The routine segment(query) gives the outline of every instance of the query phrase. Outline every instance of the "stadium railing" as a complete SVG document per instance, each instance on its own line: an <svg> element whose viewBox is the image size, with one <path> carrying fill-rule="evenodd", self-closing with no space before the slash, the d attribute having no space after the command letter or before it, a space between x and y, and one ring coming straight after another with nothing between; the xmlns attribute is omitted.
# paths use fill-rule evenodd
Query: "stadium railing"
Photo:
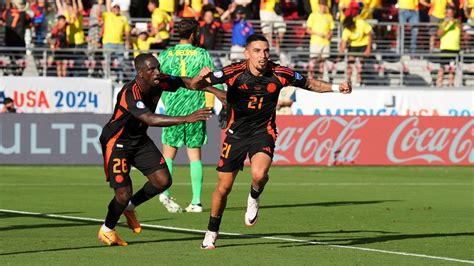
<svg viewBox="0 0 474 266"><path fill-rule="evenodd" d="M378 23L369 20L373 27L373 56L367 60L362 68L365 85L414 86L434 86L441 56L439 51L430 53L428 45L430 36L429 29L437 25L424 23L402 27L397 23ZM67 54L63 56L68 62L69 76L75 76L105 78L115 79L119 70L124 72L124 82L134 77L131 51L124 53L128 56L123 65L119 66L117 60L112 60L107 55L111 52L100 49L96 50L80 49L62 49ZM54 52L47 48L37 48L30 44L27 48L0 47L0 72L4 75L25 75L56 76ZM272 49L271 59L290 66L305 73L309 63L309 37L305 32L305 21L286 21L287 29L284 41L281 45L281 55L277 55ZM474 35L471 39L463 40L463 49L457 59L456 86L472 86L474 82ZM346 65L346 55L338 55L338 46L342 31L337 21L332 40L330 57L326 64L325 78L335 81L345 79ZM223 27L216 50L209 52L220 60L223 65L230 63L231 27L228 25ZM409 54L411 34L410 30L415 27L419 28L416 55ZM260 21L251 21L257 33L261 32ZM177 35L173 31L170 45L174 45L179 41ZM149 18L144 20L133 20L132 24L139 22L149 22ZM21 58L18 54L25 54ZM0 44L2 38L0 33Z"/></svg>

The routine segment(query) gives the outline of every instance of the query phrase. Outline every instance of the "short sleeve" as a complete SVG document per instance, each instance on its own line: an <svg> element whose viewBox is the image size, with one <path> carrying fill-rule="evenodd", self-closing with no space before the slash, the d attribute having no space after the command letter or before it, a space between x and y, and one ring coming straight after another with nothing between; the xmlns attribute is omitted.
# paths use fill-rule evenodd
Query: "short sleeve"
<svg viewBox="0 0 474 266"><path fill-rule="evenodd" d="M185 85L181 77L178 77L165 74L162 74L160 77L160 81L159 85L163 91L175 92L176 91L180 88L183 87L185 87Z"/></svg>
<svg viewBox="0 0 474 266"><path fill-rule="evenodd" d="M286 67L277 67L275 70L275 74L283 86L292 86L301 88L305 89L309 89L306 86L307 81L305 77L301 74L298 72Z"/></svg>
<svg viewBox="0 0 474 266"><path fill-rule="evenodd" d="M145 113L151 112L145 105L141 98L138 87L132 87L134 88L125 90L125 98L127 106L127 108L131 114L135 117L137 117Z"/></svg>
<svg viewBox="0 0 474 266"><path fill-rule="evenodd" d="M315 14L311 13L307 20L306 24L307 26L307 28L313 29L313 23L314 15Z"/></svg>
<svg viewBox="0 0 474 266"><path fill-rule="evenodd" d="M125 27L124 25L124 31L126 32L130 32L131 28L130 30L130 26L127 18L124 16L123 19Z"/></svg>
<svg viewBox="0 0 474 266"><path fill-rule="evenodd" d="M234 76L235 72L236 71L234 71L237 65L238 64L232 64L230 65L223 68L224 69L214 71L210 76L211 84L212 85L226 83Z"/></svg>
<svg viewBox="0 0 474 266"><path fill-rule="evenodd" d="M344 41L348 41L350 37L350 31L348 29L344 29L342 35L342 40Z"/></svg>
<svg viewBox="0 0 474 266"><path fill-rule="evenodd" d="M207 51L203 49L203 54L202 52L203 58L203 67L209 67L213 70L215 70L215 67L212 59L210 55Z"/></svg>
<svg viewBox="0 0 474 266"><path fill-rule="evenodd" d="M335 27L334 19L333 19L332 15L328 14L329 24L330 24L330 28L332 31Z"/></svg>
<svg viewBox="0 0 474 266"><path fill-rule="evenodd" d="M365 26L364 24L364 32L365 34L369 34L372 30L372 28L369 23L364 22Z"/></svg>

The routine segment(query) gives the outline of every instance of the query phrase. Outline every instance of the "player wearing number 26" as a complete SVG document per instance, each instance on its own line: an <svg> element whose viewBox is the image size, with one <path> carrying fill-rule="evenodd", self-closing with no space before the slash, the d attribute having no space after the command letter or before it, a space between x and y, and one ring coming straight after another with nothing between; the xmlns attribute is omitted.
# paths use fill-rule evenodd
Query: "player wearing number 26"
<svg viewBox="0 0 474 266"><path fill-rule="evenodd" d="M120 238L114 229L122 213L126 217L128 226L135 233L141 233L141 227L136 217L135 207L159 194L171 186L171 176L163 156L146 132L149 126L164 127L193 122L207 120L212 112L208 109L201 109L185 116L171 116L155 114L156 107L161 96L164 91L175 91L181 87L190 87L191 79L172 76L160 73L158 60L152 54L141 54L135 58L136 78L125 85L118 94L113 116L105 126L100 137L104 159L104 167L106 178L115 193L109 204L105 222L100 229L98 235L99 240L109 245L127 246L127 243ZM149 179L140 190L133 194L130 173L131 166L134 166Z"/></svg>

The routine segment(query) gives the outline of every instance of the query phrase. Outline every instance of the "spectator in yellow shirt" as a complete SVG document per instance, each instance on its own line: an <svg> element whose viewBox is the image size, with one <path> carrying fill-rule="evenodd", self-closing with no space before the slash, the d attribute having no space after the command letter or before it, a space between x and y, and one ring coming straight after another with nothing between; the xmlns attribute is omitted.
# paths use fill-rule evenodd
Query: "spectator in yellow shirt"
<svg viewBox="0 0 474 266"><path fill-rule="evenodd" d="M343 25L344 29L342 35L342 39L340 45L339 52L343 54L348 46L348 48L347 77L348 80L351 80L352 76L352 69L356 58L358 58L361 66L357 68L356 86L360 86L362 83L362 78L363 58L371 56L372 36L372 28L365 20L361 19L356 19L351 16L347 16L344 20Z"/></svg>
<svg viewBox="0 0 474 266"><path fill-rule="evenodd" d="M428 2L425 0L420 0L420 3L424 6L429 8L428 14L429 16L429 22L432 24L429 33L430 34L429 49L431 52L434 49L437 32L437 25L443 21L445 17L446 11L446 6L450 6L454 7L453 3L449 0L431 0Z"/></svg>
<svg viewBox="0 0 474 266"><path fill-rule="evenodd" d="M275 49L278 54L280 51L280 45L283 41L284 35L286 31L286 24L283 18L283 11L281 7L280 0L260 0L260 9L259 13L261 22L261 30L267 39L267 40L271 40L272 30L277 33L277 36L275 44Z"/></svg>
<svg viewBox="0 0 474 266"><path fill-rule="evenodd" d="M70 48L85 48L86 46L85 37L83 29L83 14L82 16L83 9L83 5L81 0L66 0L64 3L60 0L56 0L56 4L58 8L58 12L64 15L66 19L67 23L67 40Z"/></svg>
<svg viewBox="0 0 474 266"><path fill-rule="evenodd" d="M105 49L104 56L109 59L109 63L113 60L118 60L118 81L123 82L124 53L128 53L130 37L130 28L128 20L125 16L121 15L119 3L106 0L106 11L101 14L103 22L103 39L102 37L103 48ZM103 0L99 0L100 6L103 2Z"/></svg>
<svg viewBox="0 0 474 266"><path fill-rule="evenodd" d="M469 47L470 40L474 35L474 0L465 0L464 4L463 2L463 7L464 13L467 19L467 21L463 27L463 32L462 30L463 38L463 42L465 48L466 46L466 52L470 52L474 51L474 47L470 46Z"/></svg>
<svg viewBox="0 0 474 266"><path fill-rule="evenodd" d="M306 32L311 36L310 41L310 62L308 72L308 77L313 77L314 67L319 64L318 79L322 79L324 74L324 70L325 60L329 57L330 49L330 42L332 35L332 31L334 28L334 21L332 16L329 12L327 4L327 0L319 0L319 10L311 13L306 23L307 27Z"/></svg>
<svg viewBox="0 0 474 266"><path fill-rule="evenodd" d="M138 36L136 38L132 39L132 44L134 52L134 57L137 57L139 54L148 52L151 48L151 45L155 43L156 42L156 38L152 37L150 37L148 31L145 29L139 29L141 30L137 30L137 32Z"/></svg>
<svg viewBox="0 0 474 266"><path fill-rule="evenodd" d="M158 5L160 9L168 13L168 15L173 16L175 12L175 10L176 0L159 0L159 5Z"/></svg>
<svg viewBox="0 0 474 266"><path fill-rule="evenodd" d="M454 86L454 80L456 67L456 63L460 49L461 24L458 20L454 18L455 12L454 7L448 6L446 9L445 18L443 22L439 24L438 35L440 38L441 60L440 67L438 71L437 84L438 88L443 86L444 72L444 68L448 68L449 73L448 80L448 86Z"/></svg>
<svg viewBox="0 0 474 266"><path fill-rule="evenodd" d="M157 40L153 45L152 43L151 49L164 49L168 46L170 39L170 24L172 19L170 15L166 12L161 9L158 5L158 0L150 0L148 3L148 9L151 13L151 35Z"/></svg>
<svg viewBox="0 0 474 266"><path fill-rule="evenodd" d="M398 10L399 23L411 27L410 50L410 52L412 55L416 53L417 44L418 30L419 32L418 26L412 26L420 22L419 17L418 4L418 0L399 0L398 3L399 12Z"/></svg>

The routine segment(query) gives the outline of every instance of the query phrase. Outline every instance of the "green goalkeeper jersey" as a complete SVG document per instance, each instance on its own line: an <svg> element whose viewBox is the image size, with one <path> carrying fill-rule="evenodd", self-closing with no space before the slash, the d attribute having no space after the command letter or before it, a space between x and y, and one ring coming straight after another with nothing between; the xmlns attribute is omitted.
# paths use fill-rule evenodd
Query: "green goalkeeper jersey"
<svg viewBox="0 0 474 266"><path fill-rule="evenodd" d="M174 76L183 76L191 78L198 75L202 68L207 66L214 70L213 60L205 49L194 46L190 44L179 44L162 52L161 52L158 58L160 65L160 71L163 73ZM161 98L165 107L165 114L173 116L181 116L190 114L198 109L205 107L205 97L203 91L194 91L184 88L180 88L175 92L163 92L162 97Z"/></svg>

